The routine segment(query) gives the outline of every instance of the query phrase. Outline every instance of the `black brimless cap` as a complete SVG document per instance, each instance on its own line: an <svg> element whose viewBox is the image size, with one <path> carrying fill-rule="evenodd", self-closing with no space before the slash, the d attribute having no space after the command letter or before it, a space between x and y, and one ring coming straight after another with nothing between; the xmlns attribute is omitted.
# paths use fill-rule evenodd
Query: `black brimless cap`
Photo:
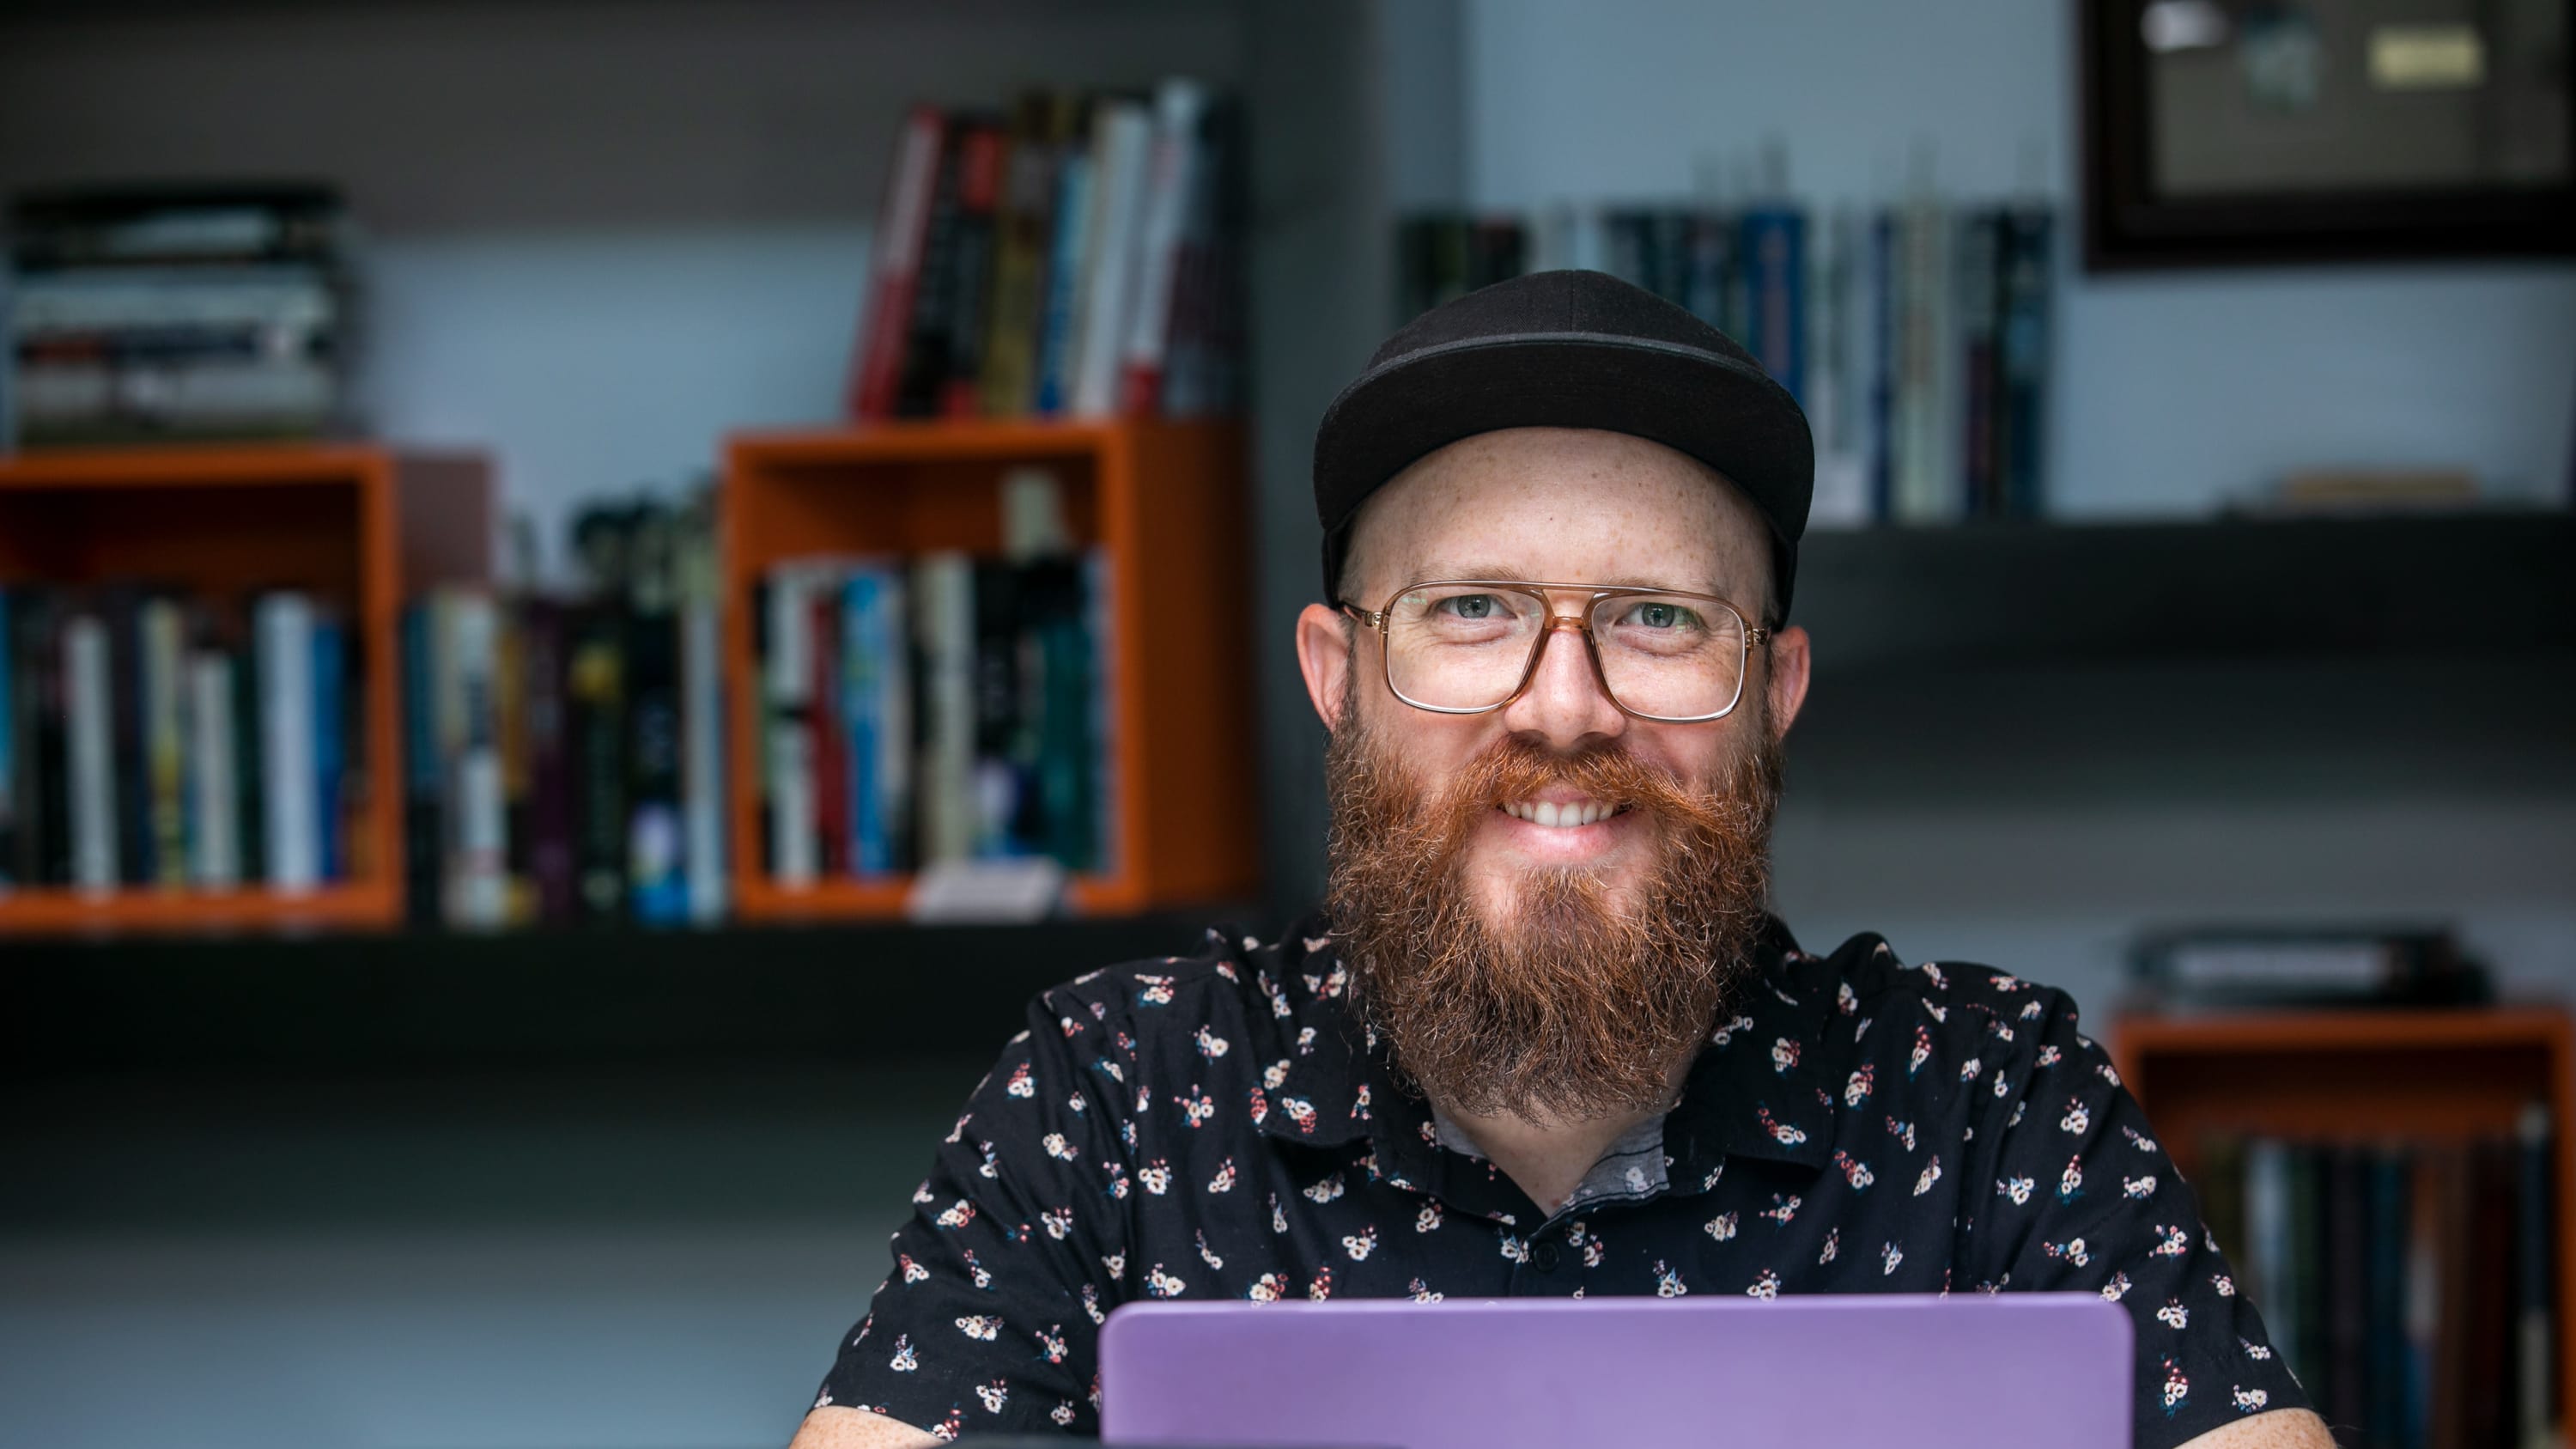
<svg viewBox="0 0 2576 1449"><path fill-rule="evenodd" d="M1763 515L1771 529L1778 608L1785 616L1813 488L1813 444L1806 417L1793 397L1736 342L1683 309L1608 274L1550 270L1489 286L1425 313L1393 334L1328 408L1316 435L1312 480L1324 536L1322 569L1328 598L1336 592L1357 512L1369 495L1413 462L1446 445L1477 434L1519 427L1595 428L1643 437L1693 457L1730 479Z"/></svg>

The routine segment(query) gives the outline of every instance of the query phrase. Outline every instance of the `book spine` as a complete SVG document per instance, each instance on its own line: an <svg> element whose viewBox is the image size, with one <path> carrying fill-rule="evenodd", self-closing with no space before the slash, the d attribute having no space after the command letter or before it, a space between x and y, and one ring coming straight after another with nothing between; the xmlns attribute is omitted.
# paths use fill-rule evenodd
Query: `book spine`
<svg viewBox="0 0 2576 1449"><path fill-rule="evenodd" d="M404 609L400 622L404 751L405 920L415 925L435 925L441 917L443 868L446 853L441 796L442 758L434 728L431 653L431 606L424 601Z"/></svg>
<svg viewBox="0 0 2576 1449"><path fill-rule="evenodd" d="M2364 1208L2367 1244L2365 1305L2366 1333L2365 1355L2367 1388L2365 1432L2372 1443L2398 1446L2404 1430L2404 1387L2406 1376L2404 1271L2409 1232L2403 1159L2396 1148L2384 1145L2372 1150L2364 1162L2367 1190Z"/></svg>
<svg viewBox="0 0 2576 1449"><path fill-rule="evenodd" d="M263 816L269 884L284 891L310 890L320 880L319 803L316 792L313 607L302 595L278 592L263 596L254 607L261 701Z"/></svg>
<svg viewBox="0 0 2576 1449"><path fill-rule="evenodd" d="M1223 99L1214 101L1199 128L1173 282L1168 349L1162 372L1159 409L1167 417L1200 417L1229 411L1234 405L1240 324L1236 258L1239 252L1239 189L1233 184L1239 107ZM1519 274L1521 249L1518 224L1499 221L1479 230L1492 237L1494 280Z"/></svg>
<svg viewBox="0 0 2576 1449"><path fill-rule="evenodd" d="M917 105L910 109L899 136L894 167L876 238L869 312L854 383L853 413L863 420L893 417L902 380L926 231L938 176L945 123L937 107Z"/></svg>
<svg viewBox="0 0 2576 1449"><path fill-rule="evenodd" d="M1171 340L1174 290L1180 275L1180 252L1196 181L1193 170L1200 162L1200 133L1209 106L1206 91L1195 82L1176 78L1164 82L1157 93L1138 232L1135 290L1122 350L1119 410L1131 416L1151 416L1161 407L1164 372Z"/></svg>
<svg viewBox="0 0 2576 1449"><path fill-rule="evenodd" d="M909 870L920 860L917 799L916 666L906 574L898 565L881 565L875 608L877 664L875 695L877 774L889 870Z"/></svg>
<svg viewBox="0 0 2576 1449"><path fill-rule="evenodd" d="M850 870L861 875L882 875L893 869L883 765L882 675L885 665L884 610L881 603L884 573L871 565L854 570L842 588L841 672L837 684L844 719L849 791Z"/></svg>
<svg viewBox="0 0 2576 1449"><path fill-rule="evenodd" d="M450 925L462 928L490 928L506 924L508 895L505 789L498 726L499 619L497 602L487 594L459 591L447 598L445 650L458 732L451 762L449 866L446 917Z"/></svg>
<svg viewBox="0 0 2576 1449"><path fill-rule="evenodd" d="M1871 217L1868 229L1868 274L1865 284L1868 299L1867 376L1866 465L1869 481L1871 518L1881 522L1894 518L1894 386L1898 321L1895 288L1897 233L1894 215L1882 210Z"/></svg>
<svg viewBox="0 0 2576 1449"><path fill-rule="evenodd" d="M349 745L346 708L345 639L338 621L317 613L313 622L311 679L314 716L312 728L314 785L313 798L317 873L322 880L344 880L348 874L345 793L349 786Z"/></svg>
<svg viewBox="0 0 2576 1449"><path fill-rule="evenodd" d="M1787 206L1770 206L1749 211L1743 219L1744 254L1747 266L1749 311L1746 347L1773 378L1803 402L1806 393L1805 244L1806 220L1802 212Z"/></svg>
<svg viewBox="0 0 2576 1449"><path fill-rule="evenodd" d="M810 719L811 663L811 612L807 574L790 567L772 574L765 601L767 617L764 690L767 743L767 825L770 875L783 888L811 887L820 875Z"/></svg>
<svg viewBox="0 0 2576 1449"><path fill-rule="evenodd" d="M718 605L713 595L685 595L680 610L682 733L682 791L689 919L704 925L723 918L728 897L724 827L723 716Z"/></svg>
<svg viewBox="0 0 2576 1449"><path fill-rule="evenodd" d="M1120 803L1116 733L1120 726L1116 705L1119 671L1124 665L1115 648L1118 601L1114 593L1114 573L1106 550L1094 549L1084 555L1085 629L1090 670L1089 717L1091 754L1090 797L1095 807L1089 827L1093 842L1088 855L1096 872L1115 874L1123 865L1124 824Z"/></svg>
<svg viewBox="0 0 2576 1449"><path fill-rule="evenodd" d="M2259 1303L2274 1347L2288 1363L2300 1363L2301 1332L2289 1245L2291 1230L2288 1161L2281 1142L2259 1137L2246 1142L2243 1163L2243 1213L2250 1286Z"/></svg>
<svg viewBox="0 0 2576 1449"><path fill-rule="evenodd" d="M617 606L595 601L578 615L569 682L575 767L576 870L583 918L597 921L618 920L626 903L625 865L628 842L624 711L626 686L623 629Z"/></svg>
<svg viewBox="0 0 2576 1449"><path fill-rule="evenodd" d="M235 819L240 838L239 857L244 881L267 880L266 786L264 769L267 741L262 725L264 704L263 679L258 662L258 642L255 622L247 645L237 653L233 684Z"/></svg>
<svg viewBox="0 0 2576 1449"><path fill-rule="evenodd" d="M1949 430L1953 340L1948 218L1939 204L1924 200L1908 207L1900 223L1896 294L1898 328L1894 400L1894 515L1900 523L1933 524L1957 521L1962 497Z"/></svg>
<svg viewBox="0 0 2576 1449"><path fill-rule="evenodd" d="M687 921L689 905L681 810L681 705L677 667L678 619L671 609L637 607L628 616L627 638L628 808L628 904L636 921L667 926Z"/></svg>
<svg viewBox="0 0 2576 1449"><path fill-rule="evenodd" d="M937 411L950 417L974 417L981 411L981 384L992 292L998 220L1009 150L1008 134L998 125L980 123L966 127L958 143L956 202L948 276L951 294L947 315L946 373Z"/></svg>
<svg viewBox="0 0 2576 1449"><path fill-rule="evenodd" d="M1036 357L1035 410L1040 416L1056 416L1070 407L1075 361L1075 337L1086 300L1094 184L1092 159L1088 151L1075 145L1061 159L1050 258L1047 265L1042 328Z"/></svg>
<svg viewBox="0 0 2576 1449"><path fill-rule="evenodd" d="M66 621L62 638L65 720L69 765L72 884L91 891L112 891L121 877L113 734L114 700L107 625L96 616L80 615Z"/></svg>
<svg viewBox="0 0 2576 1449"><path fill-rule="evenodd" d="M2002 251L2002 216L1996 211L1980 210L1959 218L1955 256L1960 413L1957 418L1962 482L1962 515L1973 518L1999 517L2004 513L1997 470L2000 372L1997 355L1998 284Z"/></svg>
<svg viewBox="0 0 2576 1449"><path fill-rule="evenodd" d="M833 580L819 580L809 595L810 627L807 661L813 676L808 687L809 747L813 764L814 822L819 870L827 877L845 876L851 871L850 758L839 678L843 669L842 604L840 591Z"/></svg>
<svg viewBox="0 0 2576 1449"><path fill-rule="evenodd" d="M2044 417L2046 408L2053 262L2051 214L2045 207L2015 207L2005 215L1999 348L2000 400L1996 467L2006 515L2034 520L2044 513Z"/></svg>
<svg viewBox="0 0 2576 1449"><path fill-rule="evenodd" d="M2552 1444L2556 1403L2553 1391L2555 1244L2550 1143L2552 1125L2547 1108L2536 1104L2526 1107L2517 1121L2514 1139L2517 1184L2515 1224L2515 1336L2519 1392L2516 1405L2517 1443L2525 1449Z"/></svg>
<svg viewBox="0 0 2576 1449"><path fill-rule="evenodd" d="M1072 413L1084 416L1108 415L1117 407L1121 349L1130 327L1140 249L1141 213L1152 138L1152 122L1142 104L1110 99L1100 104L1095 121L1095 164L1097 172L1088 259L1090 273L1073 364Z"/></svg>
<svg viewBox="0 0 2576 1449"><path fill-rule="evenodd" d="M539 920L566 924L579 918L580 898L576 850L576 784L570 733L568 642L564 609L552 602L531 599L522 608L530 766L529 862Z"/></svg>
<svg viewBox="0 0 2576 1449"><path fill-rule="evenodd" d="M190 808L191 879L200 886L229 890L241 881L239 825L235 809L237 798L233 663L224 653L210 650L196 653L189 660L188 757Z"/></svg>
<svg viewBox="0 0 2576 1449"><path fill-rule="evenodd" d="M138 612L141 676L141 721L151 837L151 880L163 886L184 885L189 877L186 826L185 625L177 602L157 597L144 601Z"/></svg>
<svg viewBox="0 0 2576 1449"><path fill-rule="evenodd" d="M981 410L989 416L1017 416L1031 411L1035 402L1036 354L1045 307L1046 269L1058 165L1063 141L1054 124L1064 105L1042 91L1022 98L1016 114L996 225L997 249L981 388Z"/></svg>
<svg viewBox="0 0 2576 1449"><path fill-rule="evenodd" d="M966 140L976 129L970 121L950 120L942 144L923 240L919 249L908 334L894 409L896 417L927 417L939 414L950 374L949 354L956 286L959 203Z"/></svg>
<svg viewBox="0 0 2576 1449"><path fill-rule="evenodd" d="M974 853L976 825L973 791L975 741L974 639L975 624L971 562L962 554L943 552L926 555L915 561L913 597L918 607L916 626L921 662L921 761L920 774L921 863L929 865L970 859Z"/></svg>
<svg viewBox="0 0 2576 1449"><path fill-rule="evenodd" d="M505 884L502 920L511 927L528 925L538 917L531 830L533 814L533 759L528 721L526 638L520 610L509 599L495 599L495 629L494 714L501 783L502 874Z"/></svg>
<svg viewBox="0 0 2576 1449"><path fill-rule="evenodd" d="M125 885L148 884L156 878L148 738L145 726L145 675L141 598L122 588L111 591L107 604L110 733L114 779L118 880Z"/></svg>

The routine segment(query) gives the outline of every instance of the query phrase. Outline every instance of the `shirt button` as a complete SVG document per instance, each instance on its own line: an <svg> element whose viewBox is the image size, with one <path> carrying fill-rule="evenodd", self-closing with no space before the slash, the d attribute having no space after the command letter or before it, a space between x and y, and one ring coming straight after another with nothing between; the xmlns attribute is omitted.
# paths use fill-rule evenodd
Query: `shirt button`
<svg viewBox="0 0 2576 1449"><path fill-rule="evenodd" d="M1540 1273L1551 1273L1558 1267L1560 1259L1559 1249L1553 1241L1542 1241L1531 1248L1531 1266Z"/></svg>

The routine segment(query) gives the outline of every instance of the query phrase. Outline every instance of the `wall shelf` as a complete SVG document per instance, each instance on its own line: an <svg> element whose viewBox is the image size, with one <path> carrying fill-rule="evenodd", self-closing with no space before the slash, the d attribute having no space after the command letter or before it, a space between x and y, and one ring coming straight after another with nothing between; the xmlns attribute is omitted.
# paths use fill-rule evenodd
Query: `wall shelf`
<svg viewBox="0 0 2576 1449"><path fill-rule="evenodd" d="M1812 533L1804 543L1792 619L1815 634L1820 675L1970 668L2080 667L2417 653L2576 658L2576 513L2534 510L2413 516L2277 519L2238 518L2186 523L1998 523Z"/></svg>

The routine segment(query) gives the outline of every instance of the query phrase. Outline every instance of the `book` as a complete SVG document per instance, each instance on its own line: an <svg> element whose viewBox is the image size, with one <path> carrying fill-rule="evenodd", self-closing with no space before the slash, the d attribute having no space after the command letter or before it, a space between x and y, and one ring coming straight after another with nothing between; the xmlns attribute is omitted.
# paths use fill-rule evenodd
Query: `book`
<svg viewBox="0 0 2576 1449"><path fill-rule="evenodd" d="M842 686L850 765L850 870L858 875L882 875L909 867L912 730L910 720L910 635L906 628L901 574L890 564L869 561L853 569L843 587Z"/></svg>
<svg viewBox="0 0 2576 1449"><path fill-rule="evenodd" d="M1192 81L1173 77L1157 88L1137 232L1134 292L1120 354L1119 411L1132 416L1151 416L1161 408L1164 370L1171 346L1175 291L1183 275L1183 244L1198 186L1195 169L1206 162L1201 134L1210 102L1204 88Z"/></svg>
<svg viewBox="0 0 2576 1449"><path fill-rule="evenodd" d="M1747 211L1740 222L1748 303L1742 343L1774 380L1803 402L1808 390L1807 374L1806 215L1793 205L1772 201Z"/></svg>
<svg viewBox="0 0 2576 1449"><path fill-rule="evenodd" d="M106 621L93 614L83 613L66 620L61 637L65 735L68 767L71 883L91 892L112 890L120 881L120 831L113 736L114 691Z"/></svg>
<svg viewBox="0 0 2576 1449"><path fill-rule="evenodd" d="M2278 1139L2259 1137L2247 1140L2242 1150L2242 1228L2249 1287L2261 1309L2274 1349L2291 1365L2302 1364L2305 1326L2294 1257L2291 1250L2292 1212L2289 1151ZM2213 1212L2219 1194L2212 1190Z"/></svg>
<svg viewBox="0 0 2576 1449"><path fill-rule="evenodd" d="M519 603L529 768L528 863L537 919L554 925L576 921L581 914L576 815L577 780L571 735L571 703L568 696L571 662L568 610L557 600L532 597Z"/></svg>
<svg viewBox="0 0 2576 1449"><path fill-rule="evenodd" d="M2004 209L1997 341L1998 401L1994 467L2004 516L2034 520L2045 513L2045 418L2047 406L2054 262L2052 213L2045 205L2024 203Z"/></svg>
<svg viewBox="0 0 2576 1449"><path fill-rule="evenodd" d="M946 119L921 243L915 261L915 277L893 414L899 417L930 417L940 413L949 379L949 349L954 336L953 312L957 298L957 239L964 142L978 124L972 117L952 116Z"/></svg>
<svg viewBox="0 0 2576 1449"><path fill-rule="evenodd" d="M443 703L442 774L447 784L444 901L443 918L452 926L469 929L498 927L508 923L507 822L498 712L499 676L501 668L499 601L478 587L443 590L437 597L438 685Z"/></svg>
<svg viewBox="0 0 2576 1449"><path fill-rule="evenodd" d="M345 637L338 619L316 610L311 634L313 654L310 674L314 717L312 730L314 831L317 876L325 881L345 879L349 873L346 793L352 778L345 683Z"/></svg>
<svg viewBox="0 0 2576 1449"><path fill-rule="evenodd" d="M928 227L941 166L946 124L938 107L917 104L909 110L901 128L874 244L868 311L858 358L853 369L852 414L864 420L894 417L903 380Z"/></svg>
<svg viewBox="0 0 2576 1449"><path fill-rule="evenodd" d="M811 887L820 875L819 832L812 749L811 693L814 682L811 597L821 581L811 567L787 566L774 570L767 579L761 616L765 625L762 638L765 749L764 766L764 826L768 842L768 870L775 884L789 888Z"/></svg>
<svg viewBox="0 0 2576 1449"><path fill-rule="evenodd" d="M980 118L961 127L957 137L956 192L948 242L950 256L944 268L951 294L946 317L948 333L943 352L946 376L937 411L950 417L972 417L981 411L981 385L988 331L998 218L1009 153L1008 135L1000 124Z"/></svg>
<svg viewBox="0 0 2576 1449"><path fill-rule="evenodd" d="M269 885L286 892L309 890L321 881L319 771L316 762L314 664L315 613L311 600L298 593L279 591L260 596L254 607L260 710L262 809Z"/></svg>
<svg viewBox="0 0 2576 1449"><path fill-rule="evenodd" d="M1146 175L1151 158L1152 122L1144 104L1122 98L1104 98L1096 104L1092 122L1093 176L1082 306L1073 334L1070 412L1082 416L1106 416L1116 410L1122 352L1136 289Z"/></svg>
<svg viewBox="0 0 2576 1449"><path fill-rule="evenodd" d="M20 856L23 812L18 757L28 747L19 742L31 734L20 708L13 598L16 591L0 586L0 893L34 878L22 868Z"/></svg>
<svg viewBox="0 0 2576 1449"><path fill-rule="evenodd" d="M1896 329L1890 440L1893 474L1891 505L1895 521L1914 524L1944 524L1957 521L1964 510L1954 438L1955 343L1950 218L1939 200L1921 195L1904 207L1897 220L1893 300Z"/></svg>
<svg viewBox="0 0 2576 1449"><path fill-rule="evenodd" d="M2513 1141L2516 1170L2515 1257L2516 1262L2514 1347L2519 1391L2515 1401L2516 1439L2526 1449L2554 1442L2557 1401L2554 1386L2556 1243L2553 1221L2551 1122L2547 1107L2536 1103L2526 1106L2517 1119Z"/></svg>
<svg viewBox="0 0 2576 1449"><path fill-rule="evenodd" d="M976 744L974 571L972 561L961 553L939 551L913 559L910 594L917 652L919 764L915 773L919 827L918 864L925 866L970 859L975 854L977 829L974 786Z"/></svg>
<svg viewBox="0 0 2576 1449"><path fill-rule="evenodd" d="M2003 219L1999 212L1978 208L1958 218L1955 253L1957 270L1956 305L1960 411L1957 430L1961 445L1962 515L1973 518L2000 517L2004 511L1997 465L2000 373L1997 338Z"/></svg>
<svg viewBox="0 0 2576 1449"><path fill-rule="evenodd" d="M720 921L729 901L724 802L724 682L721 675L720 612L711 490L700 490L683 515L678 554L678 629L681 747L681 792L689 919L702 925Z"/></svg>
<svg viewBox="0 0 2576 1449"><path fill-rule="evenodd" d="M416 926L436 925L443 917L442 884L447 846L443 831L442 784L443 751L437 732L432 642L432 605L417 603L404 609L398 625L404 765L405 921Z"/></svg>
<svg viewBox="0 0 2576 1449"><path fill-rule="evenodd" d="M1088 301L1092 231L1093 164L1086 118L1076 128L1059 163L1050 252L1047 266L1041 329L1035 355L1035 412L1041 416L1057 416L1071 407L1077 363L1076 338Z"/></svg>
<svg viewBox="0 0 2576 1449"><path fill-rule="evenodd" d="M823 874L836 877L848 874L851 867L851 743L843 720L840 676L842 671L841 600L833 578L820 578L808 593L807 726L813 777L813 821L818 867Z"/></svg>
<svg viewBox="0 0 2576 1449"><path fill-rule="evenodd" d="M572 611L566 693L573 776L574 862L580 918L593 922L623 919L627 903L626 861L628 851L625 629L614 595L604 593Z"/></svg>
<svg viewBox="0 0 2576 1449"><path fill-rule="evenodd" d="M145 722L144 593L133 585L116 585L107 589L104 618L107 630L109 726L115 786L111 802L116 815L116 879L124 885L143 885L155 880L153 800L150 785L150 754Z"/></svg>
<svg viewBox="0 0 2576 1449"><path fill-rule="evenodd" d="M1004 179L995 218L996 245L980 401L984 414L1011 417L1036 410L1037 340L1044 320L1058 171L1071 132L1074 102L1066 95L1035 90L1023 96L1014 110Z"/></svg>
<svg viewBox="0 0 2576 1449"><path fill-rule="evenodd" d="M668 506L648 502L630 517L628 589L625 618L626 828L627 905L634 919L645 924L667 925L685 922L690 914L682 816L682 714L678 627L678 521Z"/></svg>
<svg viewBox="0 0 2576 1449"><path fill-rule="evenodd" d="M2405 1336L2406 1258L2412 1231L2407 1219L2410 1198L2402 1152L2396 1145L2382 1142L2366 1150L2362 1168L2366 1190L2364 1207L2366 1265L2364 1358L2366 1391L2364 1421L2366 1435L2373 1443L2395 1446L2405 1434L2407 1351Z"/></svg>
<svg viewBox="0 0 2576 1449"><path fill-rule="evenodd" d="M189 880L199 886L218 890L239 886L243 876L238 801L234 668L232 657L220 650L203 648L188 657L187 758Z"/></svg>

